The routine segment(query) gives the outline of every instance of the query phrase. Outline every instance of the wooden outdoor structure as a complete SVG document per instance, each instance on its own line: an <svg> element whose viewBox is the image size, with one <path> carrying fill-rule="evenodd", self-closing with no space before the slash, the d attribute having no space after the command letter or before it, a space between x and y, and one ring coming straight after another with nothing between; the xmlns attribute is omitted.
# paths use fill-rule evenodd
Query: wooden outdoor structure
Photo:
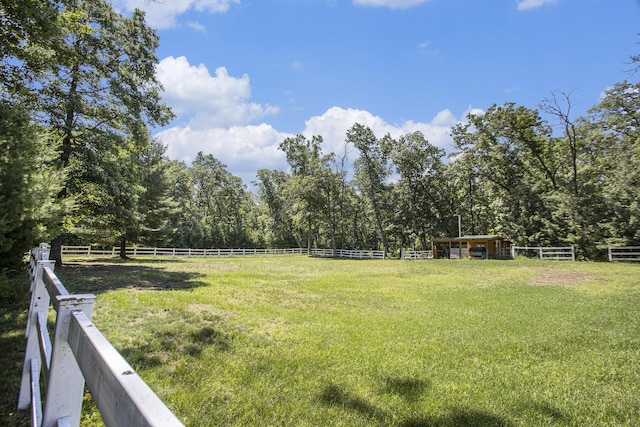
<svg viewBox="0 0 640 427"><path fill-rule="evenodd" d="M495 259L511 258L510 249L510 243L498 235L468 235L464 236L451 238L437 238L432 241L432 250L435 258L449 258L453 259L468 258Z"/></svg>

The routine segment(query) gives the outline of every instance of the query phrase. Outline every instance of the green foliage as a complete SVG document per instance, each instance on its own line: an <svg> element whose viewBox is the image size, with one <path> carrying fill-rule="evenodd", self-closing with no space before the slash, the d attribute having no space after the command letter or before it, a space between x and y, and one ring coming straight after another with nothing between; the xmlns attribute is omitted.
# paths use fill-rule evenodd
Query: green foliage
<svg viewBox="0 0 640 427"><path fill-rule="evenodd" d="M280 247L297 247L301 246L296 237L295 227L292 218L289 214L289 207L286 190L290 176L286 172L274 170L261 169L257 173L257 179L256 184L259 190L259 204L261 223L260 227L264 232L264 242L267 246Z"/></svg>
<svg viewBox="0 0 640 427"><path fill-rule="evenodd" d="M387 228L386 207L388 188L386 181L390 173L388 153L392 139L387 135L382 140L378 140L371 129L360 124L356 124L347 131L346 140L358 150L360 156L353 162L356 185L368 202L373 212L383 249L386 253L389 247L387 239L386 228Z"/></svg>
<svg viewBox="0 0 640 427"><path fill-rule="evenodd" d="M65 206L56 202L56 195L61 187L62 174L51 165L56 153L56 145L51 135L47 135L43 129L31 123L28 113L19 106L0 101L0 270L7 268L17 268L21 266L30 248L37 244L40 240L50 238L53 233L57 233L56 224L60 219Z"/></svg>
<svg viewBox="0 0 640 427"><path fill-rule="evenodd" d="M550 138L550 128L542 122L537 111L515 106L510 103L501 107L494 105L481 115L470 115L468 123L460 124L453 129L453 136L456 147L460 152L460 162L474 174L468 177L473 181L468 187L460 186L459 189L464 192L481 187L489 202L489 215L495 218L495 229L480 228L476 234L502 233L507 238L517 242L542 244L550 242L554 237L545 234L543 225L549 212L545 205L545 194L557 187L554 140ZM463 194L462 199L473 201L475 197ZM467 208L473 211L474 205Z"/></svg>
<svg viewBox="0 0 640 427"><path fill-rule="evenodd" d="M444 231L443 226L454 213L447 209L447 202L443 159L445 154L443 150L431 145L419 131L402 137L393 142L391 158L400 179L392 187L394 210L393 224L397 227L396 234L400 234L400 247L416 247L416 243L421 249L430 249L432 238Z"/></svg>

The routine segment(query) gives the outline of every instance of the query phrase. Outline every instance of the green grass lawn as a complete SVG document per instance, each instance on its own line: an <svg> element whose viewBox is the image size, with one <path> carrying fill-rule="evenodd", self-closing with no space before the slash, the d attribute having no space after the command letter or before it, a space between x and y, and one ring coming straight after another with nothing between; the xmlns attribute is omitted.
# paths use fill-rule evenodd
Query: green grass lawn
<svg viewBox="0 0 640 427"><path fill-rule="evenodd" d="M325 425L358 426L372 425L411 426L638 425L640 418L640 265L541 261L455 261L341 260L270 256L226 259L150 260L70 264L57 272L71 292L93 292L98 296L92 320L146 381L187 426L248 425L314 426ZM89 404L83 425L95 425L99 418Z"/></svg>

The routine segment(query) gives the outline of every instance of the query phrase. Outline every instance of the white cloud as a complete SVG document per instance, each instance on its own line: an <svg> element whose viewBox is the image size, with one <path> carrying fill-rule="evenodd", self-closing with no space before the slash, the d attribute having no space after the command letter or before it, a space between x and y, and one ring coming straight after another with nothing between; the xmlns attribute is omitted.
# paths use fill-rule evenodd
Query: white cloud
<svg viewBox="0 0 640 427"><path fill-rule="evenodd" d="M517 9L522 11L523 10L527 10L532 9L543 6L543 5L557 2L559 0L520 0L517 5Z"/></svg>
<svg viewBox="0 0 640 427"><path fill-rule="evenodd" d="M188 22L187 25L188 26L194 30L198 32L206 33L206 27L198 22L196 21L194 22Z"/></svg>
<svg viewBox="0 0 640 427"><path fill-rule="evenodd" d="M428 2L429 0L353 0L353 3L357 5L367 6L382 7L387 7L393 9L404 9Z"/></svg>
<svg viewBox="0 0 640 427"><path fill-rule="evenodd" d="M205 154L211 154L226 165L231 173L242 178L245 184L249 184L255 179L256 173L260 168L275 169L282 169L286 165L284 153L279 150L277 145L285 139L294 135L279 132L270 125L266 124L239 126L224 128L193 129L189 126L177 126L160 132L157 136L167 147L166 155L170 158L184 161L189 165L194 160L197 153L201 151Z"/></svg>
<svg viewBox="0 0 640 427"><path fill-rule="evenodd" d="M379 139L388 133L394 139L406 134L420 131L431 144L447 149L451 146L452 140L450 136L450 130L458 121L454 115L448 110L441 111L428 123L407 121L400 125L393 125L367 111L354 109L345 109L338 107L332 107L320 116L313 117L305 122L305 129L302 133L307 137L318 135L323 137L324 152L344 153L345 132L356 123L369 127Z"/></svg>
<svg viewBox="0 0 640 427"><path fill-rule="evenodd" d="M436 55L439 54L439 51L431 48L432 42L430 41L425 41L417 45L420 52L424 54L432 55Z"/></svg>
<svg viewBox="0 0 640 427"><path fill-rule="evenodd" d="M204 64L191 65L185 57L167 57L158 64L156 72L158 80L164 85L163 101L173 108L177 116L176 124L157 135L167 147L167 156L190 164L199 151L212 155L228 166L228 170L249 185L255 178L256 173L260 168L287 170L288 166L283 153L277 147L286 138L295 135L279 131L268 123L252 124L257 119L263 119L265 115L277 113L277 108L252 102L249 75L238 78L229 75L225 67L218 67L212 75ZM356 123L369 127L379 139L388 133L393 139L419 130L434 145L447 149L451 147L450 129L459 121L450 110L442 110L427 123L410 121L399 124L390 124L382 118L364 110L336 107L332 107L322 114L308 119L301 133L309 138L315 134L323 137L323 152L344 154L346 131ZM480 111L470 108L463 114Z"/></svg>
<svg viewBox="0 0 640 427"><path fill-rule="evenodd" d="M195 66L191 65L185 57L181 56L177 58L167 57L157 65L156 74L164 89L162 96L164 102L171 107L182 120L188 120L191 128L197 129L248 124L267 115L279 113L279 108L268 105L263 105L250 101L251 91L249 78L246 74L239 78L231 77L225 67L220 67L215 70L215 75L211 75L206 66L202 64Z"/></svg>
<svg viewBox="0 0 640 427"><path fill-rule="evenodd" d="M119 10L129 12L136 8L146 11L146 22L152 27L160 29L179 27L177 17L191 10L210 13L223 13L227 11L232 4L239 4L241 0L179 0L157 1L133 0L111 0L114 7Z"/></svg>
<svg viewBox="0 0 640 427"><path fill-rule="evenodd" d="M167 156L190 164L199 151L212 155L228 166L228 170L235 175L241 177L246 185L254 181L258 170L262 168L284 170L288 169L284 153L277 148L285 138L296 135L278 131L269 124L263 123L259 125L202 128L196 129L188 125L182 126L175 126L161 132L157 135L167 147ZM368 126L379 139L388 134L394 138L418 131L422 132L430 143L448 150L452 143L450 128L460 121L450 110L442 110L428 123L408 121L400 125L393 125L365 110L331 107L320 116L315 116L306 121L304 130L300 133L309 138L316 134L323 137L323 152L328 153L333 152L340 156L345 152L345 138L347 130L357 123ZM347 147L351 152L350 161L354 160L357 154L353 151L353 147ZM481 112L470 107L464 114Z"/></svg>

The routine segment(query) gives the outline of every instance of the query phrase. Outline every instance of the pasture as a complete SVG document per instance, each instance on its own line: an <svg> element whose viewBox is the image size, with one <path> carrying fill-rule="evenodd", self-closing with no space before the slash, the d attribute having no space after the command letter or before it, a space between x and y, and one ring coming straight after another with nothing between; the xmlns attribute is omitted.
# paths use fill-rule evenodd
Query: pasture
<svg viewBox="0 0 640 427"><path fill-rule="evenodd" d="M636 425L640 417L640 265L519 260L511 261L457 261L337 260L294 256L268 257L113 261L77 259L56 272L71 292L92 292L98 296L92 320L144 379L187 426L242 425L444 426L449 425L507 426L550 425ZM99 425L99 416L88 400L83 425Z"/></svg>

